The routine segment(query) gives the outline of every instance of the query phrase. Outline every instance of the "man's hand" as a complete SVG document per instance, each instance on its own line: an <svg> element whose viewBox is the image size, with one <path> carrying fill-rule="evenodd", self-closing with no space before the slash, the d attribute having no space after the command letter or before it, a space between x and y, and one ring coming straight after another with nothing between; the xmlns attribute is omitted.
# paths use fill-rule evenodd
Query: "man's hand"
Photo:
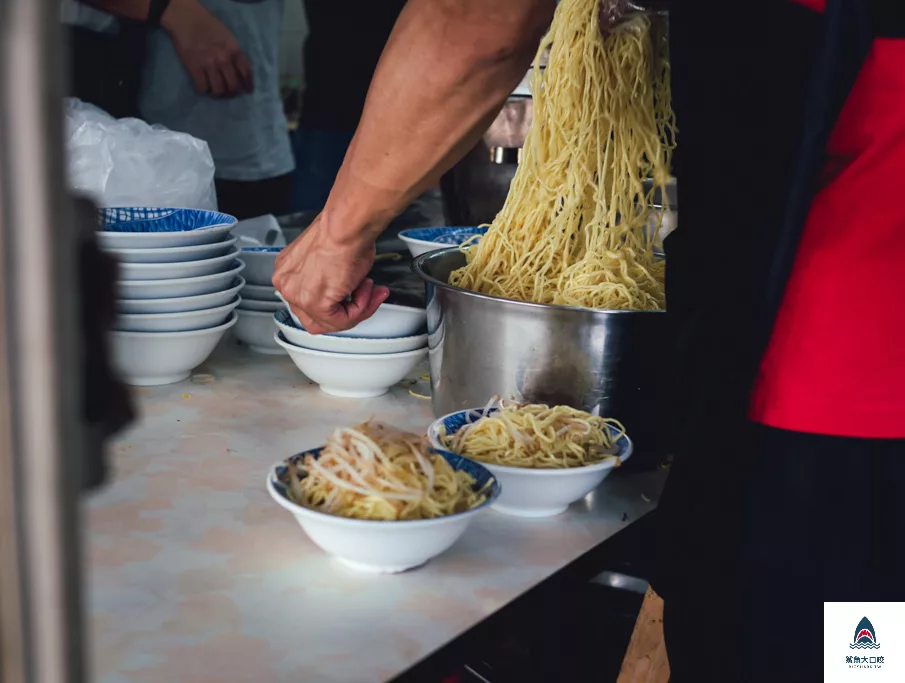
<svg viewBox="0 0 905 683"><path fill-rule="evenodd" d="M180 59L191 76L198 91L214 97L230 97L242 92L252 92L254 88L252 68L231 31L196 0L172 0L161 20L161 25L170 35Z"/></svg>
<svg viewBox="0 0 905 683"><path fill-rule="evenodd" d="M374 261L376 250L374 239L365 234L348 241L341 241L331 234L327 217L322 213L300 236L279 255L272 284L284 297L309 334L321 334L349 329L371 316L390 294L386 287L375 287L374 282L366 277Z"/></svg>
<svg viewBox="0 0 905 683"><path fill-rule="evenodd" d="M620 24L629 20L638 13L653 13L657 14L666 13L670 0L600 0L598 18L601 33L605 36Z"/></svg>

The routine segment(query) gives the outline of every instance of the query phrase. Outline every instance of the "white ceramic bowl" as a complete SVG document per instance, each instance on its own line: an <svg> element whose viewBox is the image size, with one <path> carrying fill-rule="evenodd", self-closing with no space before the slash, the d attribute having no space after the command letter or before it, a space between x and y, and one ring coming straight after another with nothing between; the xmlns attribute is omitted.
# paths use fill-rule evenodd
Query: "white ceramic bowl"
<svg viewBox="0 0 905 683"><path fill-rule="evenodd" d="M270 302L279 301L276 291L272 285L260 285L246 284L241 293L244 300L266 301Z"/></svg>
<svg viewBox="0 0 905 683"><path fill-rule="evenodd" d="M199 330L216 327L224 323L241 301L240 297L235 296L233 301L225 305L214 308L195 311L174 313L124 314L118 315L113 328L119 331L146 332L175 332Z"/></svg>
<svg viewBox="0 0 905 683"><path fill-rule="evenodd" d="M128 249L181 247L220 242L229 238L229 231L238 223L235 217L218 212L192 209L144 207L117 207L97 210L100 229L96 233L100 246L104 249Z"/></svg>
<svg viewBox="0 0 905 683"><path fill-rule="evenodd" d="M228 254L202 260L165 263L119 263L119 278L124 281L133 281L183 279L203 276L222 272L230 268L239 253L238 249L235 248Z"/></svg>
<svg viewBox="0 0 905 683"><path fill-rule="evenodd" d="M272 314L276 312L284 309L284 305L278 301L262 301L251 299L243 299L239 309L244 310L267 312Z"/></svg>
<svg viewBox="0 0 905 683"><path fill-rule="evenodd" d="M239 318L234 333L235 338L255 351L259 353L274 355L283 355L283 351L274 341L275 326L272 313L267 311L255 311L239 308L236 312Z"/></svg>
<svg viewBox="0 0 905 683"><path fill-rule="evenodd" d="M238 240L236 236L223 241L207 244L179 247L158 248L106 249L106 252L112 255L121 263L170 263L202 260L224 255L231 252Z"/></svg>
<svg viewBox="0 0 905 683"><path fill-rule="evenodd" d="M413 258L417 257L425 253L454 246L458 246L477 235L483 236L488 231L486 226L467 227L447 227L413 228L400 231L398 236L407 246Z"/></svg>
<svg viewBox="0 0 905 683"><path fill-rule="evenodd" d="M116 300L117 310L120 314L159 313L177 313L215 308L225 305L234 300L246 281L241 277L235 277L229 289L211 293L194 296L158 299L120 299Z"/></svg>
<svg viewBox="0 0 905 683"><path fill-rule="evenodd" d="M384 303L380 305L374 315L349 330L333 333L333 336L373 339L383 339L405 337L420 334L426 325L426 309ZM286 307L297 326L304 330L304 326L290 309L288 304L280 292L276 292L276 296L285 303Z"/></svg>
<svg viewBox="0 0 905 683"><path fill-rule="evenodd" d="M524 517L546 517L556 515L566 510L569 505L581 499L596 488L612 471L616 466L614 461L609 461L583 467L560 469L536 469L497 465L481 462L500 481L503 492L492 508L502 513ZM441 426L446 428L446 434L453 434L470 421L475 421L481 417L483 409L456 411L438 419L428 429L429 442L437 449L450 450L441 440ZM624 434L617 443L621 460L625 461L631 456L633 447L631 440Z"/></svg>
<svg viewBox="0 0 905 683"><path fill-rule="evenodd" d="M117 282L117 299L162 299L182 297L190 297L222 291L231 287L236 277L245 266L239 262L234 262L234 266L228 271L198 277L167 280L147 280L131 281L121 280Z"/></svg>
<svg viewBox="0 0 905 683"><path fill-rule="evenodd" d="M466 529L475 516L487 508L500 494L499 482L493 481L488 499L479 506L467 511L434 519L398 521L379 521L345 518L316 511L299 505L292 501L280 476L285 469L285 462L280 462L273 466L268 474L266 486L274 501L292 514L312 541L327 553L335 557L342 563L356 570L377 573L397 573L420 566L450 548ZM492 479L490 472L479 464L451 454L442 453L455 470L464 469L474 477L479 488ZM300 454L292 458L300 458L305 454ZM320 453L317 448L312 454Z"/></svg>
<svg viewBox="0 0 905 683"><path fill-rule="evenodd" d="M237 316L234 311L228 321L216 327L201 330L178 332L129 332L115 331L111 333L114 366L128 384L139 386L163 385L178 382L190 376L191 371L207 359L227 330L236 324Z"/></svg>
<svg viewBox="0 0 905 683"><path fill-rule="evenodd" d="M383 395L394 385L408 376L427 355L427 348L395 354L356 354L334 353L308 349L291 344L277 331L274 336L275 342L287 351L290 357L303 374L318 384L323 392L334 396L346 398L370 398Z"/></svg>
<svg viewBox="0 0 905 683"><path fill-rule="evenodd" d="M286 308L281 305L281 309L274 313L274 319L284 338L291 344L309 349L348 354L390 354L416 350L427 347L428 334L386 339L375 339L344 337L332 335L313 335L296 325Z"/></svg>
<svg viewBox="0 0 905 683"><path fill-rule="evenodd" d="M246 263L246 280L253 285L263 285L270 286L274 272L276 259L284 247L273 247L255 246L242 248L239 258Z"/></svg>

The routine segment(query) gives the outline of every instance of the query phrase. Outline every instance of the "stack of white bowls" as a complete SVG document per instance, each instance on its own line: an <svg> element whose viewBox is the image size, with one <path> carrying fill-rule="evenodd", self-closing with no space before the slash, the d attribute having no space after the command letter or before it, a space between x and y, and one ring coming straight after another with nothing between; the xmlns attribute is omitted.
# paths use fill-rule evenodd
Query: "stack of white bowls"
<svg viewBox="0 0 905 683"><path fill-rule="evenodd" d="M274 342L274 327L273 316L283 305L276 293L271 281L274 273L276 259L284 247L271 247L255 246L242 248L239 258L245 265L244 275L247 283L241 290L242 301L237 310L238 320L234 333L237 339L254 351L265 354L281 354L285 352Z"/></svg>
<svg viewBox="0 0 905 683"><path fill-rule="evenodd" d="M278 329L274 337L275 342L285 350L299 369L327 394L348 398L368 398L383 395L394 385L407 377L427 355L426 313L424 309L382 303L374 315L351 330L335 334L315 335L308 333L288 308L277 311L273 316Z"/></svg>
<svg viewBox="0 0 905 683"><path fill-rule="evenodd" d="M131 207L99 210L98 240L102 249L119 261L119 279L117 283L117 317L112 334L114 365L129 384L143 386L174 383L187 378L193 369L206 360L226 331L236 323L237 317L233 311L240 303L239 293L245 282L239 274L244 267L237 259L236 239L229 234L237 219L219 212L185 209Z"/></svg>

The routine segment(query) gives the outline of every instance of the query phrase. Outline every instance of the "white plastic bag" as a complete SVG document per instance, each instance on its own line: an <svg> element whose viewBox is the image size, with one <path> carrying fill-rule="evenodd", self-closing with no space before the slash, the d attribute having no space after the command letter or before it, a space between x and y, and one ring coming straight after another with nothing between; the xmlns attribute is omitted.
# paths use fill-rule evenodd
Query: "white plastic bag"
<svg viewBox="0 0 905 683"><path fill-rule="evenodd" d="M116 119L100 109L77 99L67 99L66 107L68 183L73 191L89 195L102 207L128 206L178 207L217 210L214 182L214 164L207 143L184 133L180 133L133 118Z"/></svg>
<svg viewBox="0 0 905 683"><path fill-rule="evenodd" d="M271 247L286 247L286 238L276 218L270 214L240 221L239 221L231 231L232 235L239 238L239 247L260 247L264 246Z"/></svg>

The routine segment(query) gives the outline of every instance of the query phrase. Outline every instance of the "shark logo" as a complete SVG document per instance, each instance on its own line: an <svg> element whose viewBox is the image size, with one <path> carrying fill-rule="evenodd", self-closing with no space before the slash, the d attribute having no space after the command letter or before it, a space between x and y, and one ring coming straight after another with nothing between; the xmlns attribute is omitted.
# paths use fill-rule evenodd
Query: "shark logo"
<svg viewBox="0 0 905 683"><path fill-rule="evenodd" d="M852 643L849 647L852 649L877 649L881 646L877 641L874 627L865 616L858 624L855 631L855 635Z"/></svg>

